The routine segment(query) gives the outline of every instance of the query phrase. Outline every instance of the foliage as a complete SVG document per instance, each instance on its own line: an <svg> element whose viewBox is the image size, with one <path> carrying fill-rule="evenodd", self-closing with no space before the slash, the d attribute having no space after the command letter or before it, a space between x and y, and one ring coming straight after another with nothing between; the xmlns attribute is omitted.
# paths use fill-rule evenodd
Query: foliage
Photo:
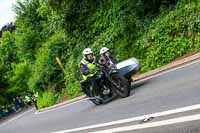
<svg viewBox="0 0 200 133"><path fill-rule="evenodd" d="M43 91L46 89L50 88L54 88L58 90L64 88L65 86L65 82L63 76L63 74L61 70L56 62L56 57L58 57L63 53L65 52L65 48L64 50L65 45L63 33L61 32L62 33L57 33L55 34L47 40L47 42L43 44L43 45L38 51L36 55L36 58L35 63L33 67L33 70L32 75L28 83L29 83L29 87L34 90L40 89Z"/></svg>
<svg viewBox="0 0 200 133"><path fill-rule="evenodd" d="M162 13L158 18L158 19L153 20L153 21L149 27L148 32L142 36L142 39L139 39L136 43L136 45L140 46L144 46L144 49L146 49L145 58L143 58L143 68L142 66L143 71L147 71L161 66L175 59L176 57L181 56L189 52L199 50L199 43L195 40L199 38L198 34L200 31L199 19L200 17L199 10L199 6L197 1L194 1L190 3L187 1L183 1L185 2L179 2L174 10L169 10L165 12Z"/></svg>
<svg viewBox="0 0 200 133"><path fill-rule="evenodd" d="M9 79L9 83L11 87L10 86L9 92L14 92L12 93L18 92L18 96L20 94L25 94L25 92L29 90L30 91L31 91L28 86L27 84L28 80L30 77L31 68L30 64L29 64L26 62L21 62L23 63L13 64L12 63L13 67L13 71L12 75Z"/></svg>
<svg viewBox="0 0 200 133"><path fill-rule="evenodd" d="M69 99L83 94L81 90L79 82L80 78L79 63L82 57L82 50L87 47L91 47L98 57L100 48L104 46L109 47L116 58L120 61L132 57L140 59L142 66L142 72L148 71L155 68L159 67L172 61L178 57L188 53L200 50L200 3L196 0L140 0L100 0L96 1L92 0L25 0L18 1L14 8L17 15L15 24L16 28L14 33L4 31L0 44L0 58L1 62L0 70L1 74L0 81L0 103L4 103L13 96L20 95L30 90L41 92L38 102L40 108L49 106L62 100L62 98ZM60 59L64 67L64 71L60 67L56 61L56 56Z"/></svg>
<svg viewBox="0 0 200 133"><path fill-rule="evenodd" d="M52 105L55 103L56 103L57 97L58 99L58 94L54 93L56 92L52 90L47 90L49 91L46 91L41 95L38 97L38 101L37 104L39 109Z"/></svg>
<svg viewBox="0 0 200 133"><path fill-rule="evenodd" d="M11 99L11 97L8 92L9 86L9 79L12 75L12 63L13 63L17 60L15 56L16 56L16 47L14 41L15 41L14 37L14 33L11 33L7 31L5 33L4 31L1 39L0 42L0 73L1 71L0 80L0 103L6 103L8 102L7 99Z"/></svg>

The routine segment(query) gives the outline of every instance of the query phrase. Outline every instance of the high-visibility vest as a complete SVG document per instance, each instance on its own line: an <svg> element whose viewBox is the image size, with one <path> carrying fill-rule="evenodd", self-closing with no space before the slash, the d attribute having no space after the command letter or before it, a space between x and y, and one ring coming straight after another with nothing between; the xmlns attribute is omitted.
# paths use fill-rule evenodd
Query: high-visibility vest
<svg viewBox="0 0 200 133"><path fill-rule="evenodd" d="M31 100L29 96L25 96L25 100L26 102L30 102Z"/></svg>
<svg viewBox="0 0 200 133"><path fill-rule="evenodd" d="M37 98L39 97L39 96L38 92L37 92L33 95Z"/></svg>
<svg viewBox="0 0 200 133"><path fill-rule="evenodd" d="M96 70L97 67L96 64L88 62L88 61L83 58L81 61L82 64L86 65L89 70ZM82 75L83 79L83 80L87 80L87 78L92 77L98 72L96 71L93 72L95 73L91 73L87 75Z"/></svg>

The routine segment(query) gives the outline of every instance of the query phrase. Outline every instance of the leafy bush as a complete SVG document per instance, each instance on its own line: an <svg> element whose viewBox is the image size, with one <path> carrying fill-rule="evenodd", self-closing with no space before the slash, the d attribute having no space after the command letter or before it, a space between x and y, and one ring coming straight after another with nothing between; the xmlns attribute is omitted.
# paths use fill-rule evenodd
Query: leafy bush
<svg viewBox="0 0 200 133"><path fill-rule="evenodd" d="M54 92L56 91L50 90L43 92L42 95L41 94L38 98L38 100L37 104L39 109L50 106L56 103L58 96L59 95Z"/></svg>
<svg viewBox="0 0 200 133"><path fill-rule="evenodd" d="M36 56L36 60L34 65L32 75L29 81L29 87L33 89L34 90L38 89L44 91L45 89L52 88L57 88L57 90L62 89L62 87L65 87L63 79L63 74L61 70L56 62L56 57L59 57L60 54L65 51L64 46L65 44L64 39L64 35L61 31L61 33L57 33L55 34L47 40L47 41L38 51Z"/></svg>
<svg viewBox="0 0 200 133"><path fill-rule="evenodd" d="M177 57L181 56L189 52L199 50L199 45L197 41L196 40L198 37L198 32L200 31L199 26L200 26L198 20L199 22L200 15L198 12L200 9L197 1L194 1L190 3L187 2L189 1L182 1L177 3L177 5L175 9L166 11L164 12L155 19L154 19L149 27L148 32L146 32L140 40L139 38L135 45L142 46L144 46L146 50L145 55L143 59L142 68L143 71L147 71L161 66L173 60Z"/></svg>

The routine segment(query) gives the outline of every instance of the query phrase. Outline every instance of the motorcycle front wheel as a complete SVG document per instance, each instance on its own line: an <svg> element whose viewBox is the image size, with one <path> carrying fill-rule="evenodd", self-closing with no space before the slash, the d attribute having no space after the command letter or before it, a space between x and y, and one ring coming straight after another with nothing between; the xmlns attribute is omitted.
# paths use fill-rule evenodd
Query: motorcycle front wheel
<svg viewBox="0 0 200 133"><path fill-rule="evenodd" d="M130 86L127 79L125 77L118 75L113 75L112 78L113 79L115 83L114 88L115 86L115 92L118 93L116 94L122 98L128 97L130 94Z"/></svg>

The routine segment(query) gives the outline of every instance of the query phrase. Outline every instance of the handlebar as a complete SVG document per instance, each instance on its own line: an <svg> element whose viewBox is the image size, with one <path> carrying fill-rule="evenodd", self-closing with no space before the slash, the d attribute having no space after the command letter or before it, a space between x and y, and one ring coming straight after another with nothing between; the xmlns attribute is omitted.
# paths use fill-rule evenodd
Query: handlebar
<svg viewBox="0 0 200 133"><path fill-rule="evenodd" d="M107 74L108 73L117 72L117 69L115 64L113 64L107 67L107 66L97 63L94 63L100 68L100 72L106 73L105 72L105 70Z"/></svg>

